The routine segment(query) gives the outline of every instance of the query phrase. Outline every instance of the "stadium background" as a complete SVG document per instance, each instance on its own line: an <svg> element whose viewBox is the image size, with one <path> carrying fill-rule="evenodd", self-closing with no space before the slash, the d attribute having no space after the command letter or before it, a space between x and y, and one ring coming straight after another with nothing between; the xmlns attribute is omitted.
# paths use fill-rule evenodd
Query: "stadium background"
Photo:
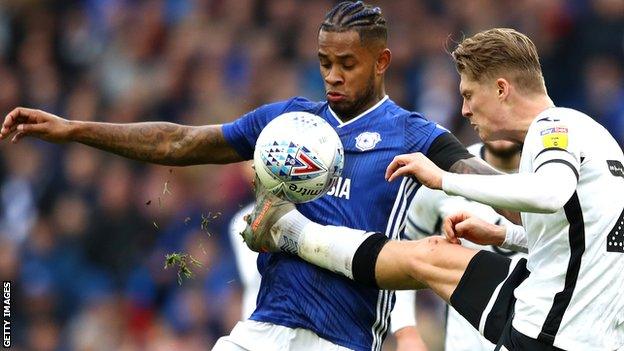
<svg viewBox="0 0 624 351"><path fill-rule="evenodd" d="M13 345L20 350L205 350L232 327L240 313L240 287L226 231L230 216L251 199L244 164L174 168L133 162L79 145L54 145L27 139L16 145L0 145L0 277L13 281ZM2 115L19 105L43 109L73 119L121 122L160 120L190 124L224 123L261 104L300 94L320 101L324 95L316 57L316 28L333 1L304 0L105 0L63 1L5 0L0 2L0 111ZM574 107L593 115L624 145L624 2L620 0L539 0L397 1L378 1L388 20L393 61L387 77L386 91L399 105L419 111L457 133L465 144L477 138L461 117L457 75L443 47L450 33L458 38L492 26L511 26L530 35L539 47L549 92L558 105ZM204 264L193 279L178 287L175 271L163 270L165 252L189 252ZM440 349L442 309L429 294L421 302L419 318L432 350Z"/></svg>

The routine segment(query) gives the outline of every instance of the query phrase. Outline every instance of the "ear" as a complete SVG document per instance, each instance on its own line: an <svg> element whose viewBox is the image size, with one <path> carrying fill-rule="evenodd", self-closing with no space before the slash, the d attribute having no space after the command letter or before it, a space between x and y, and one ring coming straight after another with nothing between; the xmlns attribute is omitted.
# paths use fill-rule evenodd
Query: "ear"
<svg viewBox="0 0 624 351"><path fill-rule="evenodd" d="M498 90L497 95L500 101L501 100L506 100L510 93L511 87L511 86L508 80L504 78L498 78L496 81L496 86Z"/></svg>
<svg viewBox="0 0 624 351"><path fill-rule="evenodd" d="M390 64L392 55L390 49L386 48L382 50L381 50L377 58L377 60L375 66L375 70L378 75L384 74Z"/></svg>

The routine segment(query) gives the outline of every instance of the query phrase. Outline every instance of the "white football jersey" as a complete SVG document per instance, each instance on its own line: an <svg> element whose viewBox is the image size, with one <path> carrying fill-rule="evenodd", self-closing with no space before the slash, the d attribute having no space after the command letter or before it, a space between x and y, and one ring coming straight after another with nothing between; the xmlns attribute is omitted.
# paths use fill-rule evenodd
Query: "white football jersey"
<svg viewBox="0 0 624 351"><path fill-rule="evenodd" d="M466 211L481 218L489 223L504 224L509 222L490 207L477 202L471 201L463 197L448 195L441 190L433 190L422 186L416 194L409 210L405 233L409 239L421 239L428 236L440 234L442 221L448 216L461 211ZM447 316L445 350L462 351L492 351L496 346L486 339L462 316L453 308L449 306ZM508 250L493 246L484 246L473 243L467 240L462 240L462 245L471 249L492 251L506 256L521 255ZM481 142L468 147L468 151L479 158L483 158L484 146ZM400 306L395 306L396 311L402 310Z"/></svg>
<svg viewBox="0 0 624 351"><path fill-rule="evenodd" d="M567 350L615 350L624 345L624 168L624 157L621 149L607 130L588 116L575 110L563 108L550 108L538 115L529 127L524 144L519 173L535 172L544 164L556 162L569 166L578 179L576 191L563 208L554 214L521 213L528 240L528 268L531 274L515 291L516 298L514 328L529 337L553 343L557 347Z"/></svg>

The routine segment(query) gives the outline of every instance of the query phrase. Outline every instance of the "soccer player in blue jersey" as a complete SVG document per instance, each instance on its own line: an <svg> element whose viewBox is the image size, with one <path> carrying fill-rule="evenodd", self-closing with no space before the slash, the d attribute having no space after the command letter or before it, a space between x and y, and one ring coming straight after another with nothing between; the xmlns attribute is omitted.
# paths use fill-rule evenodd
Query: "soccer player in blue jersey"
<svg viewBox="0 0 624 351"><path fill-rule="evenodd" d="M299 97L262 106L231 123L223 125L190 126L159 122L116 124L67 120L39 110L17 108L7 115L0 131L2 140L11 137L14 142L25 136L32 136L53 142L78 142L133 159L160 164L180 166L213 163L228 163L251 159L256 139L264 126L280 114L292 111L305 111L321 116L335 128L345 148L345 169L336 187L320 200L296 206L300 212L322 225L344 226L382 233L395 240L401 234L408 204L420 185L413 179L407 177L401 182L388 183L384 179L385 167L399 154L422 152L444 170L463 173L496 173L493 169L471 156L452 134L418 114L399 107L385 94L384 75L391 62L391 52L387 47L386 22L380 9L358 2L341 2L328 12L318 32L318 54L321 74L325 85L327 101L315 102ZM229 336L220 339L214 349L220 350L285 349L332 349L379 350L388 329L393 300L393 292L364 286L338 275L312 265L297 257L281 253L261 253L257 261L262 280L256 310L247 321L239 323Z"/></svg>
<svg viewBox="0 0 624 351"><path fill-rule="evenodd" d="M591 117L573 109L556 107L547 93L536 47L527 36L510 28L493 28L464 39L452 53L461 80L460 90L464 99L462 112L475 126L484 141L506 140L523 145L518 174L484 176L448 173L442 170L421 153L397 156L388 167L386 174L388 181L400 180L405 176L415 176L423 185L490 206L522 211L522 226L490 224L466 212L450 215L444 221L445 237L435 237L409 242L390 240L385 234L315 223L306 218L291 204L256 185L256 204L243 235L250 248L278 252L282 249L276 244L288 239L290 252L313 263L367 285L388 289L431 289L459 312L476 329L500 350L560 351L565 350L624 350L624 251L624 154L613 136ZM460 237L482 245L494 245L527 252L527 258L510 258L494 252L474 250L457 244Z"/></svg>

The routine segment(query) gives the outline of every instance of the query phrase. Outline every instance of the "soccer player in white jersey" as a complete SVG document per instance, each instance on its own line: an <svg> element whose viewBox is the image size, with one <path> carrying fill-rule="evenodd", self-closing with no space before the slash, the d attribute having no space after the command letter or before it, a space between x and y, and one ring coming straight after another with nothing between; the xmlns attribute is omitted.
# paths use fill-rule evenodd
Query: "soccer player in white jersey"
<svg viewBox="0 0 624 351"><path fill-rule="evenodd" d="M521 211L523 226L496 226L465 213L450 216L443 225L448 238L434 237L412 242L391 240L379 233L369 233L343 227L321 226L305 218L290 204L273 198L264 190L258 188L256 206L272 204L269 210L253 213L254 229L247 227L244 234L251 249L262 245L272 250L279 250L275 242L285 235L296 243L298 257L362 283L386 289L409 289L430 288L449 303L489 340L505 350L578 350L589 351L624 349L624 154L610 133L590 117L576 110L556 107L546 91L536 48L528 37L512 29L497 28L480 32L462 41L452 54L461 77L462 113L474 125L482 140L507 140L524 144L518 174L485 176L452 174L441 170L420 153L398 156L389 164L386 175L389 182L404 176L415 176L424 185L495 207ZM528 249L528 259L512 259L483 250L477 251L456 244L460 237L482 244L517 245Z"/></svg>
<svg viewBox="0 0 624 351"><path fill-rule="evenodd" d="M449 216L461 211L466 211L490 223L509 225L508 221L491 207L457 196L449 196L442 191L422 187L417 193L411 203L406 221L405 238L415 240L441 234L443 221ZM396 303L391 315L391 330L397 339L397 350L414 350L414 346L407 347L407 343L417 343L423 346L415 350L427 350L416 327L415 309L416 294L414 290L396 291ZM460 351L491 351L496 347L470 325L467 320L450 306L447 310L445 329L445 350ZM467 148L469 152L485 161L498 170L504 173L517 173L520 159L522 146L512 142L501 140L474 144ZM489 250L508 257L515 256L518 252L491 245L487 246L479 245L464 239L461 245L477 250Z"/></svg>

